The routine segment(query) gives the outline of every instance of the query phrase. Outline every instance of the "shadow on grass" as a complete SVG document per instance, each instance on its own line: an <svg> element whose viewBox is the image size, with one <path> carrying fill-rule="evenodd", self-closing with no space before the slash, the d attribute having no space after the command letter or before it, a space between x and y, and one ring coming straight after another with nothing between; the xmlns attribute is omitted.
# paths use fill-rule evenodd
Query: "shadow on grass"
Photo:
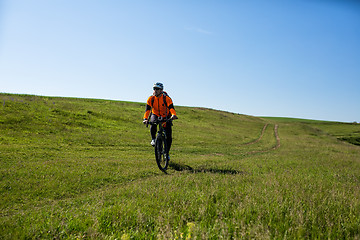
<svg viewBox="0 0 360 240"><path fill-rule="evenodd" d="M230 175L239 174L246 174L246 172L236 170L228 169L222 169L210 168L200 167L197 169L195 169L190 166L172 162L169 163L169 167L170 167L176 171L188 171L192 173L208 173L227 174L232 174Z"/></svg>

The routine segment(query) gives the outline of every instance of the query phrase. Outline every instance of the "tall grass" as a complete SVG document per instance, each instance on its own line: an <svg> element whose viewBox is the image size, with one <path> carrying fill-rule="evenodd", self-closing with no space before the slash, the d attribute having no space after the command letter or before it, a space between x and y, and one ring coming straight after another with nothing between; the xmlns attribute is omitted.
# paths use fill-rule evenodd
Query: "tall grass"
<svg viewBox="0 0 360 240"><path fill-rule="evenodd" d="M141 103L88 99L62 98L0 94L0 203L0 239L251 239L360 239L360 147L336 139L340 135L356 134L360 126L338 123L287 121L252 117L207 109L176 107L180 119L174 122L174 136L170 168L167 175L157 169L148 130L140 123L145 105ZM281 142L280 148L275 135L275 125L279 126L277 131Z"/></svg>

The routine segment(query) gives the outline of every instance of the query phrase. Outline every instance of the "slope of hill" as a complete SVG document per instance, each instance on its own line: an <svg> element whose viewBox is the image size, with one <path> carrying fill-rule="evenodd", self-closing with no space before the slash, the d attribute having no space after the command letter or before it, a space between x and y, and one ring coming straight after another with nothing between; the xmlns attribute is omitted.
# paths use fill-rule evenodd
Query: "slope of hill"
<svg viewBox="0 0 360 240"><path fill-rule="evenodd" d="M358 136L360 125L342 123L287 121L274 118L260 118L200 108L176 107L180 119L174 122L174 139L170 169L166 175L157 169L148 131L141 123L145 105L141 103L88 99L45 97L25 95L0 94L0 239L173 239L306 238L360 238L360 147L337 139Z"/></svg>

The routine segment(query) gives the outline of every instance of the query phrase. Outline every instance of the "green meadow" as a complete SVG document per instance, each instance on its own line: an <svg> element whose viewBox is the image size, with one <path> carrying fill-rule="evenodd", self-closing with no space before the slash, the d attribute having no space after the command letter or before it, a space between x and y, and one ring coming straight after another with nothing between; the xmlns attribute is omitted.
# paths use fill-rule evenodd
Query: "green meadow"
<svg viewBox="0 0 360 240"><path fill-rule="evenodd" d="M149 130L141 123L146 104L140 103L103 100L3 94L0 98L0 239L360 239L360 124L277 118L261 118L207 109L175 106L179 117L174 123L170 166L166 174L158 170L154 157L154 151L150 144Z"/></svg>

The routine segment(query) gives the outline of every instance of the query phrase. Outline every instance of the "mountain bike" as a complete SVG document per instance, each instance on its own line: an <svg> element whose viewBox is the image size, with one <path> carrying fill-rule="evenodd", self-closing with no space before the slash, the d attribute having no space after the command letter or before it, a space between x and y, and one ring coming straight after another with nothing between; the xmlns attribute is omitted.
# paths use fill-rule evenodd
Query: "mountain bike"
<svg viewBox="0 0 360 240"><path fill-rule="evenodd" d="M172 124L172 120L170 119L165 119L161 117L162 118L158 118L158 120L154 122L149 122L149 124L154 125L159 125L159 128L156 136L154 150L155 148L155 157L158 167L160 170L165 172L169 164L168 150L166 133L164 128L166 124Z"/></svg>

